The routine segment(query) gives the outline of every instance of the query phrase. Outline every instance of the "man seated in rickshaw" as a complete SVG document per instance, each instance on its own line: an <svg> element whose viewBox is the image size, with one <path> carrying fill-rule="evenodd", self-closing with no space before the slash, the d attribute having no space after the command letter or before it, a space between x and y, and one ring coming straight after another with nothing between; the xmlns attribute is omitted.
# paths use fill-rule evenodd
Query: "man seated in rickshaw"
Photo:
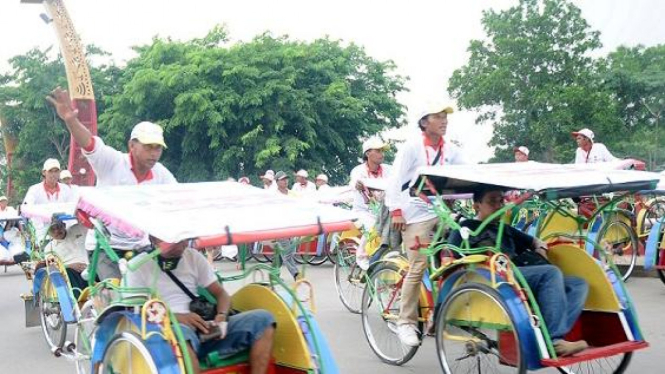
<svg viewBox="0 0 665 374"><path fill-rule="evenodd" d="M564 276L560 269L550 263L547 259L547 245L538 239L524 233L506 224L503 232L501 249L519 269L534 294L554 345L555 350L558 355L565 356L577 353L589 347L585 341L567 341L563 338L572 328L582 311L588 294L588 286L585 280L577 277ZM499 188L487 188L474 193L473 198L477 218L464 221L460 225L475 231L483 221L504 206L504 194ZM498 222L492 222L477 236L469 237L470 247L487 246L495 246L499 227ZM453 231L450 236L448 242L452 245L460 247L462 240L460 231Z"/></svg>
<svg viewBox="0 0 665 374"><path fill-rule="evenodd" d="M48 230L48 234L52 239L44 248L44 253L52 252L58 256L66 270L70 284L73 288L73 294L77 298L82 290L88 286L88 282L83 278L81 274L88 266L88 258L85 246L86 228L82 225L76 224L67 229L65 222L54 218Z"/></svg>
<svg viewBox="0 0 665 374"><path fill-rule="evenodd" d="M275 318L266 310L253 310L229 316L231 297L218 281L213 269L203 255L183 242L167 246L156 238L151 238L154 244L162 246L162 252L157 261L149 261L135 271L131 271L126 274L128 287L155 287L159 295L171 309L180 323L185 338L188 342L189 353L196 373L200 371L199 359L206 357L209 353L217 351L222 358L229 357L246 350L250 351L249 362L252 374L266 373L270 361L275 327ZM191 311L192 296L196 293L197 287L205 287L216 299L216 315L208 321L198 314ZM210 334L217 325L221 333L219 338L203 341L198 334Z"/></svg>

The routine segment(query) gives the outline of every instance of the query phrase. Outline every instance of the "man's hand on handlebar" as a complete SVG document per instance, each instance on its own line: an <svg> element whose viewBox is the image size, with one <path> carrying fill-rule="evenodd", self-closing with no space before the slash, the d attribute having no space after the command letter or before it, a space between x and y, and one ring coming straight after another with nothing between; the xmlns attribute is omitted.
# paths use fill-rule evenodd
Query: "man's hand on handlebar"
<svg viewBox="0 0 665 374"><path fill-rule="evenodd" d="M406 223L405 219L401 216L393 216L392 219L392 226L394 230L400 231L404 231L405 229Z"/></svg>

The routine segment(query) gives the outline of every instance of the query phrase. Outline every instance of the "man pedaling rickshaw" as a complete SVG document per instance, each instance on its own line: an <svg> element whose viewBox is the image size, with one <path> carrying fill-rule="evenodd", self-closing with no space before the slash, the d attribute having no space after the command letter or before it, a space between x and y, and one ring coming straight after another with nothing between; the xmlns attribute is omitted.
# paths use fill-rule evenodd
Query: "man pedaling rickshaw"
<svg viewBox="0 0 665 374"><path fill-rule="evenodd" d="M550 332L556 354L563 356L568 356L580 352L588 347L587 343L583 340L573 342L564 340L564 335L570 331L582 312L588 293L588 286L585 280L571 276L564 276L560 269L550 263L547 259L547 244L510 226L505 225L502 238L501 249L519 269L535 296L546 324ZM473 198L477 218L464 221L460 225L473 231L477 229L483 221L504 206L504 199L503 192L497 188L487 188L474 193ZM498 221L489 225L477 236L469 238L471 247L490 246L495 246L499 228ZM460 231L453 231L449 238L448 243L458 247L462 244L462 236Z"/></svg>

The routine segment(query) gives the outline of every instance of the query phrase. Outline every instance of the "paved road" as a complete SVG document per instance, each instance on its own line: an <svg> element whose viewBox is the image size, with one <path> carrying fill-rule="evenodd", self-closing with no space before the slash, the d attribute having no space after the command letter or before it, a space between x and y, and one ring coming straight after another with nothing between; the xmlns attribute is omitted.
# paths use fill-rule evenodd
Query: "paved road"
<svg viewBox="0 0 665 374"><path fill-rule="evenodd" d="M347 374L392 373L436 373L440 371L435 352L433 339L426 340L414 359L405 366L398 368L383 365L373 354L365 341L360 323L359 316L348 313L337 299L332 279L332 268L329 264L316 268L307 268L307 275L316 287L317 319L326 335L342 373ZM0 373L45 373L54 374L74 372L74 365L62 358L55 358L48 352L39 328L25 328L23 305L19 297L19 293L27 291L28 284L23 275L17 267L12 267L4 274L0 268L0 319L2 326L0 337ZM643 329L651 347L636 354L627 372L642 374L662 373L665 356L665 286L656 278L638 278L629 280L628 288L637 306ZM223 270L234 269L228 264L220 264ZM553 369L538 373L554 373ZM239 286L229 287L233 289Z"/></svg>

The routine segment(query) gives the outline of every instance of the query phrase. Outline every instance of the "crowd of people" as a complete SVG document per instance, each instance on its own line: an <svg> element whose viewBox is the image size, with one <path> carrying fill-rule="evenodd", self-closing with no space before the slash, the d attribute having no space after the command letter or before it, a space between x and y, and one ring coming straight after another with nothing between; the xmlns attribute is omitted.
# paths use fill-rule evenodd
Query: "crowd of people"
<svg viewBox="0 0 665 374"><path fill-rule="evenodd" d="M370 208L367 184L372 178L385 180L385 206L388 211L392 229L400 233L409 263L408 271L403 284L397 333L404 345L419 346L421 333L417 329L420 282L427 267L427 258L418 249L426 247L439 220L422 200L410 194L409 186L420 166L468 164L468 151L445 139L453 107L439 104L425 106L418 116L417 124L420 131L400 147L392 165L384 163L384 154L391 146L374 136L362 144L361 163L353 168L349 176L349 189L353 191L352 209L358 216L357 225L363 234L356 254L358 265L363 269L369 268L369 257L365 251L369 231L377 224L377 213ZM275 328L274 318L264 310L229 316L230 297L214 275L212 267L198 252L183 243L167 244L148 236L134 238L110 228L109 244L119 257L126 258L149 246L161 245L163 250L157 261L146 265L128 276L129 286L146 287L155 284L161 296L169 302L184 330L193 357L202 357L214 350L225 356L249 348L252 373L263 373L268 365ZM95 172L98 186L163 184L178 183L172 173L158 161L167 147L161 126L150 122L140 122L132 130L125 153L105 144L101 138L92 134L78 119L67 92L57 88L48 98ZM559 354L572 354L586 347L584 341L566 342L563 337L581 311L588 289L584 280L563 276L560 270L547 262L547 246L538 240L511 229L502 245L512 259L519 262L519 255L528 251L540 253L543 263L520 265L539 301ZM89 262L89 251L95 247L95 236L78 225L69 227L59 220L55 220L41 229L52 238L46 249L58 254L66 267L70 282L80 290L87 284L82 274ZM58 159L49 158L43 164L41 181L29 188L23 200L24 205L76 202L79 189L72 182L72 173L62 169ZM322 172L311 181L307 170L302 169L292 174L296 181L289 187L290 172L267 170L259 178L264 189L286 196L296 197L330 189L328 176ZM202 343L195 332L207 333L211 323L188 309L190 300L182 288L173 280L173 275L193 294L199 286L206 288L217 300L217 313L213 322L224 326L223 339ZM607 162L615 159L603 144L595 142L593 131L586 128L572 133L577 143L575 163ZM471 228L503 205L502 191L483 191L473 196L478 219L464 223ZM97 267L99 279L121 278L119 267L102 250ZM516 146L514 150L515 162L529 162L530 150L525 146ZM284 255L283 260L292 276L298 279L298 271L291 252ZM0 196L0 214L13 214L5 196ZM452 232L450 240L456 244L460 241L459 233ZM250 177L245 176L238 178L238 183L251 184ZM283 247L294 247L288 240L278 243ZM155 273L158 278L156 284L152 280Z"/></svg>

